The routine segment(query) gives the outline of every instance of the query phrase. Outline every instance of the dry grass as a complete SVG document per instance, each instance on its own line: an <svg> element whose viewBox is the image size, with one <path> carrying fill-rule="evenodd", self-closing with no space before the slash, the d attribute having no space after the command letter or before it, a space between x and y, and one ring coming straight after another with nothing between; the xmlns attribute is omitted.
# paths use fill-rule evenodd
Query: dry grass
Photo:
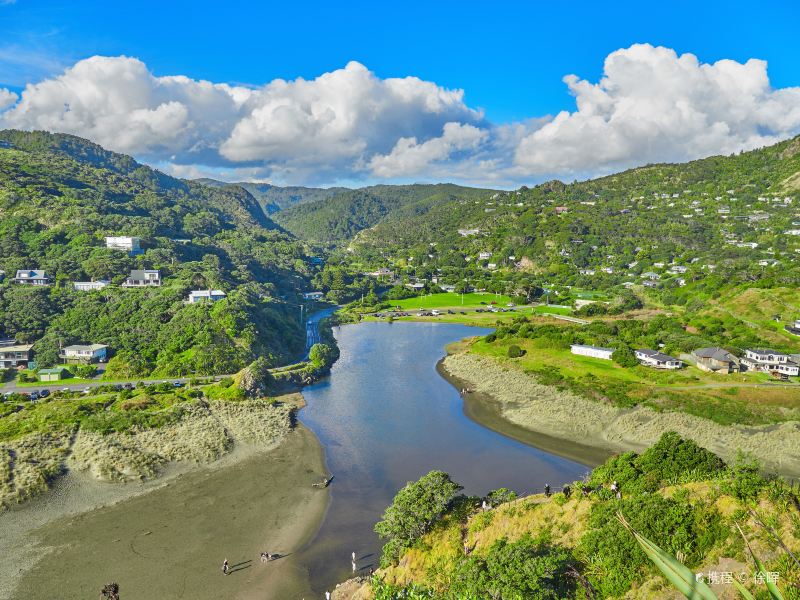
<svg viewBox="0 0 800 600"><path fill-rule="evenodd" d="M61 434L48 433L44 434L34 434L18 439L0 445L0 505L0 509L4 509L16 503L22 502L49 489L52 482L63 470L63 462L69 451L70 436L68 431Z"/></svg>
<svg viewBox="0 0 800 600"><path fill-rule="evenodd" d="M218 459L239 443L266 449L278 444L291 428L292 403L278 404L263 400L238 402L195 402L182 405L179 420L160 428L135 428L128 432L102 434L95 431L80 429L70 445L70 434L36 433L21 437L0 445L0 509L21 502L45 491L66 466L86 471L101 481L120 482L157 477L166 463L177 461L208 463ZM137 399L131 409L139 408L141 401Z"/></svg>
<svg viewBox="0 0 800 600"><path fill-rule="evenodd" d="M739 449L756 456L769 470L792 476L800 476L800 423L793 421L771 426L723 426L701 417L675 412L659 412L647 407L621 409L582 398L572 393L539 384L534 377L512 367L506 367L492 359L470 354L458 354L446 357L444 367L455 377L469 382L471 387L496 399L500 404L503 417L516 424L531 430L566 439L580 439L586 444L612 450L640 450L656 442L665 431L676 431L683 437L693 440L729 461L733 460Z"/></svg>

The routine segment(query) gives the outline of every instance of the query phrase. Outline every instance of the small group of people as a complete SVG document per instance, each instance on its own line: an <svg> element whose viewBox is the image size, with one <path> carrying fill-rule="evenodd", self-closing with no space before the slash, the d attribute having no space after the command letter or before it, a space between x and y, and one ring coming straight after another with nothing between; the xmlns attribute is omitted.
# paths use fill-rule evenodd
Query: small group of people
<svg viewBox="0 0 800 600"><path fill-rule="evenodd" d="M621 492L617 481L614 481L610 487L611 492L614 493L617 499L621 499ZM584 497L587 497L595 489L587 484L583 484L580 488ZM570 485L564 484L562 492L567 499L571 497L572 490ZM544 491L545 496L549 498L551 495L551 488L549 484L545 484ZM603 485L598 486L597 491L603 489Z"/></svg>

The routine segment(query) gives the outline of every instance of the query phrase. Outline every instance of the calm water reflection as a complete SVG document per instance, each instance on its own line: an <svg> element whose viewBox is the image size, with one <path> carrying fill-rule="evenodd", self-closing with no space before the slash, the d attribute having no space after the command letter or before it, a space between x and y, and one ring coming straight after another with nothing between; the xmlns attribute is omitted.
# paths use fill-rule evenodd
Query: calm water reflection
<svg viewBox="0 0 800 600"><path fill-rule="evenodd" d="M371 529L400 487L433 469L445 470L471 494L481 495L499 487L509 487L522 494L540 491L546 482L555 487L583 476L588 467L509 439L476 424L464 415L460 394L434 370L437 362L443 356L446 344L465 337L484 334L488 331L462 325L400 322L345 325L335 330L342 357L335 363L330 378L303 390L308 406L299 414L302 421L316 433L326 450L329 469L335 475L328 514L316 539L300 554L301 561L308 569L318 592L351 575L350 552L357 551L363 570L377 564L380 543Z"/></svg>

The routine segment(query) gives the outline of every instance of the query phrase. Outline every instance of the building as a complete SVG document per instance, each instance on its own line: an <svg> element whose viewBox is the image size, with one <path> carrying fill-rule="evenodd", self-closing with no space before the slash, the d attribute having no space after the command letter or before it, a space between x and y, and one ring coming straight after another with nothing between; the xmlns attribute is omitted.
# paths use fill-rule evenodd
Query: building
<svg viewBox="0 0 800 600"><path fill-rule="evenodd" d="M313 291L309 292L303 292L303 300L319 301L324 297L324 293L320 291Z"/></svg>
<svg viewBox="0 0 800 600"><path fill-rule="evenodd" d="M739 359L736 356L724 349L719 347L710 347L694 350L692 354L696 361L696 366L703 371L726 374L740 371Z"/></svg>
<svg viewBox="0 0 800 600"><path fill-rule="evenodd" d="M122 285L124 287L146 287L153 286L157 287L161 285L160 270L131 270L130 275Z"/></svg>
<svg viewBox="0 0 800 600"><path fill-rule="evenodd" d="M43 286L50 285L51 279L46 275L45 270L31 269L29 270L17 270L15 276L12 281L17 284L37 286Z"/></svg>
<svg viewBox="0 0 800 600"><path fill-rule="evenodd" d="M484 251L479 253L479 260L487 260L491 258L493 253L488 251Z"/></svg>
<svg viewBox="0 0 800 600"><path fill-rule="evenodd" d="M127 252L131 255L141 254L142 252L140 245L140 238L125 236L111 236L105 238L106 247L110 249L119 250Z"/></svg>
<svg viewBox="0 0 800 600"><path fill-rule="evenodd" d="M460 236L467 237L477 235L480 233L480 229L459 229L457 230Z"/></svg>
<svg viewBox="0 0 800 600"><path fill-rule="evenodd" d="M384 278L382 277L390 278L394 278L394 272L386 267L382 267L375 271L366 273L369 276L379 278Z"/></svg>
<svg viewBox="0 0 800 600"><path fill-rule="evenodd" d="M639 360L642 365L662 369L680 369L683 365L682 361L670 356L651 349L640 349L635 351L635 357Z"/></svg>
<svg viewBox="0 0 800 600"><path fill-rule="evenodd" d="M92 344L90 345L73 345L65 347L59 351L59 357L69 364L88 364L102 362L106 362L108 346L101 344Z"/></svg>
<svg viewBox="0 0 800 600"><path fill-rule="evenodd" d="M31 358L32 352L32 344L17 344L13 341L0 344L0 368L6 369L8 368L27 367L28 363Z"/></svg>
<svg viewBox="0 0 800 600"><path fill-rule="evenodd" d="M96 280L98 281L80 282L73 282L73 286L75 290L80 291L93 291L102 289L111 283L107 280Z"/></svg>
<svg viewBox="0 0 800 600"><path fill-rule="evenodd" d="M789 355L768 349L747 349L744 356L740 362L747 370L759 371L788 376L798 376L800 373L800 367Z"/></svg>
<svg viewBox="0 0 800 600"><path fill-rule="evenodd" d="M53 368L40 369L37 373L39 381L44 382L49 382L58 381L69 377L71 374L65 367L55 367Z"/></svg>
<svg viewBox="0 0 800 600"><path fill-rule="evenodd" d="M585 345L573 344L571 347L571 353L573 354L607 360L612 360L612 355L615 349Z"/></svg>
<svg viewBox="0 0 800 600"><path fill-rule="evenodd" d="M224 299L226 296L225 292L218 290L196 290L189 293L188 303L193 304L203 302L215 302Z"/></svg>

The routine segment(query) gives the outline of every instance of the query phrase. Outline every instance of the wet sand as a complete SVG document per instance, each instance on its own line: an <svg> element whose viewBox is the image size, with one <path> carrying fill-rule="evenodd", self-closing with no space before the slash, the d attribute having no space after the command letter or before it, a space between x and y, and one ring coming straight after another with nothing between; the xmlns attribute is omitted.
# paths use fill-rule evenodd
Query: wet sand
<svg viewBox="0 0 800 600"><path fill-rule="evenodd" d="M315 435L301 425L288 434L278 447L270 451L235 453L221 461L175 476L156 488L105 507L52 521L29 534L25 550L14 555L20 559L13 567L26 567L32 558L42 559L19 576L17 589L7 598L56 598L60 600L95 598L104 584L116 581L125 600L180 598L197 600L227 598L247 599L284 599L311 597L307 572L295 563L292 554L309 541L318 529L328 505L328 492L311 486L326 473L323 451ZM262 550L285 555L280 559L263 565L258 558ZM232 573L225 577L221 572L221 562L227 557ZM21 518L25 511L12 511L8 516Z"/></svg>

